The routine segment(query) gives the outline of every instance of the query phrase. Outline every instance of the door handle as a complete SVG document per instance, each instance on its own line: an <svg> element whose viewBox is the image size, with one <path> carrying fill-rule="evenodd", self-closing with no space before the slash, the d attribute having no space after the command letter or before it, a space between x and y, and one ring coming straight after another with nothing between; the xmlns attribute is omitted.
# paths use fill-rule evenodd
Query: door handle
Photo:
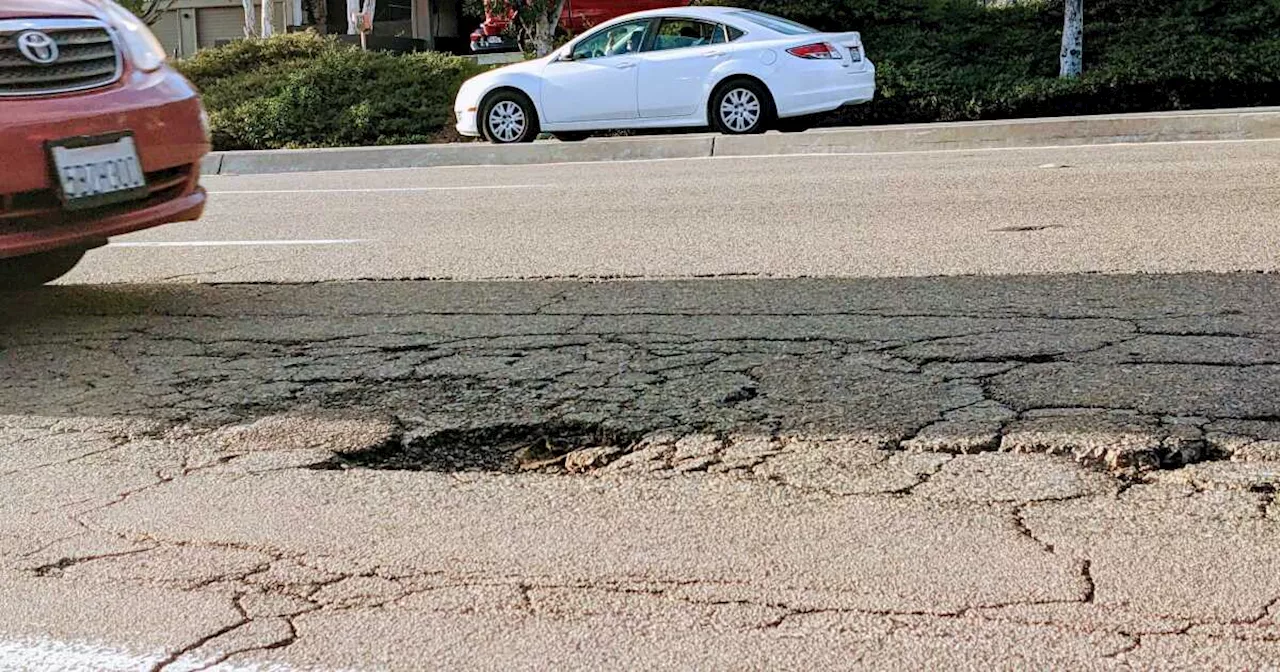
<svg viewBox="0 0 1280 672"><path fill-rule="evenodd" d="M709 52L704 55L707 58L719 58L724 56L725 52L715 51L713 52Z"/></svg>
<svg viewBox="0 0 1280 672"><path fill-rule="evenodd" d="M615 67L619 69L628 69L636 67L636 63L632 62L624 62L616 65Z"/></svg>

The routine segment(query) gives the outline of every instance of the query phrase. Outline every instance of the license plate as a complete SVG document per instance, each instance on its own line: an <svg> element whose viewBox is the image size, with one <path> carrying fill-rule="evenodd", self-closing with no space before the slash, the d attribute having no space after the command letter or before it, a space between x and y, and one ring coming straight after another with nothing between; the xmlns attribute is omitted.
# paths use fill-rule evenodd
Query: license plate
<svg viewBox="0 0 1280 672"><path fill-rule="evenodd" d="M74 138L50 142L48 148L51 164L57 178L64 209L75 210L96 207L145 197L148 192L134 139L131 134L125 133L111 136Z"/></svg>

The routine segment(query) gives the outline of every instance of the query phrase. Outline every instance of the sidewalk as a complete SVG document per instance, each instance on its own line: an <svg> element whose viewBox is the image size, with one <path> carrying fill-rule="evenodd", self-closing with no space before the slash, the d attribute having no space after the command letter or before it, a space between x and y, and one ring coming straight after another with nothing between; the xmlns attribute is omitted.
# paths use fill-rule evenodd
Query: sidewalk
<svg viewBox="0 0 1280 672"><path fill-rule="evenodd" d="M498 146L485 143L212 153L201 168L205 175L224 175L477 165L502 165L826 153L901 152L1124 143L1280 139L1280 107L1218 110L867 127L812 130L801 134L770 133L756 136L728 136L700 134L595 139L577 143L549 141L517 146Z"/></svg>

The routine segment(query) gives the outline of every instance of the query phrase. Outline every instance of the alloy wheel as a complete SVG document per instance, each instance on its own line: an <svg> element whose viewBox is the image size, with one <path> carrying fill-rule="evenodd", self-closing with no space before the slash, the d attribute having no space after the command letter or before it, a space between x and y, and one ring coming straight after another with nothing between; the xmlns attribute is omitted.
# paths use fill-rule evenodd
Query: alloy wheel
<svg viewBox="0 0 1280 672"><path fill-rule="evenodd" d="M502 142L513 142L522 136L527 126L526 112L515 102L508 100L504 100L493 106L488 116L488 122L489 130L492 136Z"/></svg>
<svg viewBox="0 0 1280 672"><path fill-rule="evenodd" d="M755 127L759 122L761 115L761 101L755 93L745 88L737 88L728 92L722 100L720 108L721 119L725 126L736 133L744 133Z"/></svg>

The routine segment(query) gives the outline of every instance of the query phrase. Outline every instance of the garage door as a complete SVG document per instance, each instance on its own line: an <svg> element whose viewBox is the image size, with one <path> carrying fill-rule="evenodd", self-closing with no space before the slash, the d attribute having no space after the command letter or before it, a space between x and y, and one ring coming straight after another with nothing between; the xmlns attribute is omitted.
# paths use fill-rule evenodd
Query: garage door
<svg viewBox="0 0 1280 672"><path fill-rule="evenodd" d="M219 41L237 39L244 37L244 11L239 7L226 7L222 8L202 8L197 11L197 32L200 48L206 48L213 47Z"/></svg>

